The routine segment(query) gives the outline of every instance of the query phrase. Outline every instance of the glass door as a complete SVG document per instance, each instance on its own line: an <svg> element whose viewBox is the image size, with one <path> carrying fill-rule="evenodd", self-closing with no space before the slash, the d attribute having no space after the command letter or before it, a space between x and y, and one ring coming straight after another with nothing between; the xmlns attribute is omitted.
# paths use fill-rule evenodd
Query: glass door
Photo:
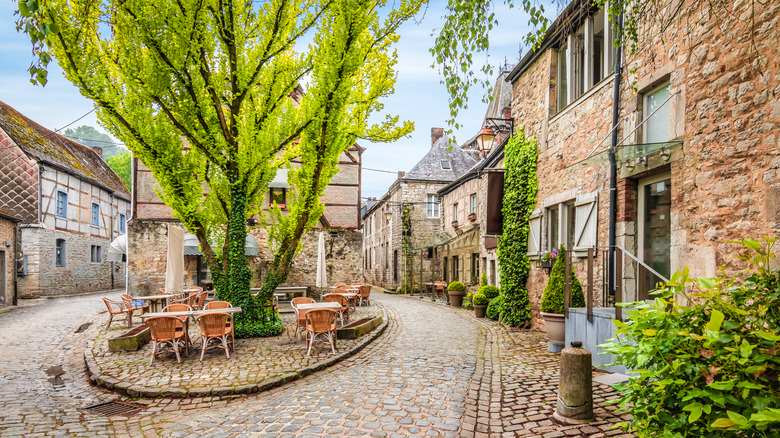
<svg viewBox="0 0 780 438"><path fill-rule="evenodd" d="M670 249L671 245L671 222L670 218L672 194L671 177L668 173L657 177L650 178L640 181L638 188L639 193L638 218L638 255L639 259L663 276L669 278L671 273ZM639 299L646 299L648 291L653 290L661 279L646 269L641 269L638 276L639 282Z"/></svg>

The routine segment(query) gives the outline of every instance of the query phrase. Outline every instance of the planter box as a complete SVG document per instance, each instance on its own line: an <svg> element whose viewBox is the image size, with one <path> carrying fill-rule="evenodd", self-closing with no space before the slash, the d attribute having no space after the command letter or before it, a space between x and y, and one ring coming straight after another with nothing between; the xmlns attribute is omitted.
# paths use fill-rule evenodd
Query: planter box
<svg viewBox="0 0 780 438"><path fill-rule="evenodd" d="M452 227L457 228L459 224L458 225L458 221L452 221L451 223Z"/></svg>
<svg viewBox="0 0 780 438"><path fill-rule="evenodd" d="M384 319L380 316L376 316L378 317L364 318L337 329L337 339L356 339L368 333L381 324Z"/></svg>
<svg viewBox="0 0 780 438"><path fill-rule="evenodd" d="M539 260L535 261L535 267L539 268L550 269L552 268L556 260L552 259L547 261Z"/></svg>
<svg viewBox="0 0 780 438"><path fill-rule="evenodd" d="M125 351L136 351L143 347L148 342L151 340L151 336L149 328L145 325L141 325L131 329L120 336L109 339L108 343L110 352Z"/></svg>
<svg viewBox="0 0 780 438"><path fill-rule="evenodd" d="M475 213L473 213L468 215L468 219L473 222L474 221L476 221L477 217Z"/></svg>

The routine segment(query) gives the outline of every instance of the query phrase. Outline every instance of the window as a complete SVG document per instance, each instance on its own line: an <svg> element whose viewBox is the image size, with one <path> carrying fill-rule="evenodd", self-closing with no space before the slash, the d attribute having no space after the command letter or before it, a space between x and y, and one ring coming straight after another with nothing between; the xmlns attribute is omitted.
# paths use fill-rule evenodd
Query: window
<svg viewBox="0 0 780 438"><path fill-rule="evenodd" d="M558 59L557 104L559 110L565 108L569 101L568 98L568 77L567 56L568 45L564 43L558 50Z"/></svg>
<svg viewBox="0 0 780 438"><path fill-rule="evenodd" d="M440 215L439 207L440 208L438 195L427 195L427 218L438 218Z"/></svg>
<svg viewBox="0 0 780 438"><path fill-rule="evenodd" d="M645 121L643 127L643 139L644 143L662 143L670 140L669 128L670 120L670 108L669 104L663 105L670 96L670 85L667 83L645 95L643 99L643 110Z"/></svg>
<svg viewBox="0 0 780 438"><path fill-rule="evenodd" d="M471 276L472 284L479 284L479 264L480 258L478 253L473 253L471 263Z"/></svg>
<svg viewBox="0 0 780 438"><path fill-rule="evenodd" d="M459 257L457 256L452 256L452 277L453 281L459 281Z"/></svg>
<svg viewBox="0 0 780 438"><path fill-rule="evenodd" d="M280 207L284 208L286 204L286 188L270 188L270 205L276 204Z"/></svg>
<svg viewBox="0 0 780 438"><path fill-rule="evenodd" d="M118 224L118 230L119 234L125 234L126 232L126 217L124 213L120 213L119 215Z"/></svg>
<svg viewBox="0 0 780 438"><path fill-rule="evenodd" d="M541 247L540 243L541 231L541 212L538 209L531 214L529 221L528 250L527 251L528 255L532 256L536 256L540 253Z"/></svg>
<svg viewBox="0 0 780 438"><path fill-rule="evenodd" d="M451 165L449 160L441 160L441 165L442 169L447 170L451 169Z"/></svg>
<svg viewBox="0 0 780 438"><path fill-rule="evenodd" d="M555 204L555 206L547 209L547 230L548 228L547 250L550 251L560 246L559 233L559 206Z"/></svg>
<svg viewBox="0 0 780 438"><path fill-rule="evenodd" d="M452 209L452 220L453 222L457 222L458 220L458 203L454 203Z"/></svg>
<svg viewBox="0 0 780 438"><path fill-rule="evenodd" d="M477 212L477 195L475 194L471 194L470 197L470 214L476 214Z"/></svg>
<svg viewBox="0 0 780 438"><path fill-rule="evenodd" d="M572 250L576 256L585 256L588 249L596 247L597 237L598 192L592 192L586 194L578 195L576 199L555 205L546 209L544 222L546 229L547 240L544 249L549 252L563 244L567 250ZM537 254L538 248L540 248L538 236L542 230L540 228L542 218L539 211L533 211L530 217L529 222L528 255Z"/></svg>
<svg viewBox="0 0 780 438"><path fill-rule="evenodd" d="M66 264L66 244L64 239L56 239L55 256L55 266L60 267L64 267Z"/></svg>
<svg viewBox="0 0 780 438"><path fill-rule="evenodd" d="M92 227L99 227L100 225L100 205L96 202L92 202L91 209L91 218L90 222Z"/></svg>
<svg viewBox="0 0 780 438"><path fill-rule="evenodd" d="M95 263L99 263L102 262L102 247L98 245L91 245L91 262Z"/></svg>
<svg viewBox="0 0 780 438"><path fill-rule="evenodd" d="M67 206L68 208L68 194L64 191L58 190L56 194L56 203L55 216L65 219L69 218L68 217Z"/></svg>
<svg viewBox="0 0 780 438"><path fill-rule="evenodd" d="M444 281L449 281L448 271L449 271L448 267L449 267L448 263L448 259L449 258L445 257L443 259L443 275Z"/></svg>
<svg viewBox="0 0 780 438"><path fill-rule="evenodd" d="M432 259L434 256L434 248L432 247L428 247L427 250L427 257L428 259Z"/></svg>

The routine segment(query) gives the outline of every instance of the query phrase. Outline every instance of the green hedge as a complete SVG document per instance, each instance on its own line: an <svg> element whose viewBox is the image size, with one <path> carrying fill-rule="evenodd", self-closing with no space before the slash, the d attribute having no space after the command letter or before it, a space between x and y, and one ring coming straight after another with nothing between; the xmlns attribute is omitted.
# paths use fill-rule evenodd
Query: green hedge
<svg viewBox="0 0 780 438"><path fill-rule="evenodd" d="M448 291L459 291L461 292L466 290L465 285L462 283L458 281L452 281L448 286Z"/></svg>
<svg viewBox="0 0 780 438"><path fill-rule="evenodd" d="M486 296L488 300L491 300L495 298L499 295L500 291L498 287L490 285L485 285L479 287L478 291Z"/></svg>
<svg viewBox="0 0 780 438"><path fill-rule="evenodd" d="M492 320L498 320L500 316L504 298L501 294L499 296L491 300L486 310L486 316Z"/></svg>

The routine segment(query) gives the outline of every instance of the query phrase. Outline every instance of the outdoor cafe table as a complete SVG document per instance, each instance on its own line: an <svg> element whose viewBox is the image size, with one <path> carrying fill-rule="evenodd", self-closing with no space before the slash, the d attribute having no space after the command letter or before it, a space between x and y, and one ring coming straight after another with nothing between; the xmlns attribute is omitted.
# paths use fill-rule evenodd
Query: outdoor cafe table
<svg viewBox="0 0 780 438"><path fill-rule="evenodd" d="M151 312L160 312L164 306L163 301L173 298L176 298L176 295L170 294L161 294L163 295L139 296L132 296L133 300L137 300L148 301L150 305Z"/></svg>
<svg viewBox="0 0 780 438"><path fill-rule="evenodd" d="M141 315L141 318L147 318L161 316L181 316L196 317L204 314L215 313L238 313L242 312L242 307L230 307L228 308L214 309L202 310L184 311L166 312L148 313Z"/></svg>
<svg viewBox="0 0 780 438"><path fill-rule="evenodd" d="M352 310L355 310L356 300L357 295L358 297L358 292L332 292L346 297L347 298L349 303ZM357 291L360 289L352 288L348 288L345 290L352 290Z"/></svg>

